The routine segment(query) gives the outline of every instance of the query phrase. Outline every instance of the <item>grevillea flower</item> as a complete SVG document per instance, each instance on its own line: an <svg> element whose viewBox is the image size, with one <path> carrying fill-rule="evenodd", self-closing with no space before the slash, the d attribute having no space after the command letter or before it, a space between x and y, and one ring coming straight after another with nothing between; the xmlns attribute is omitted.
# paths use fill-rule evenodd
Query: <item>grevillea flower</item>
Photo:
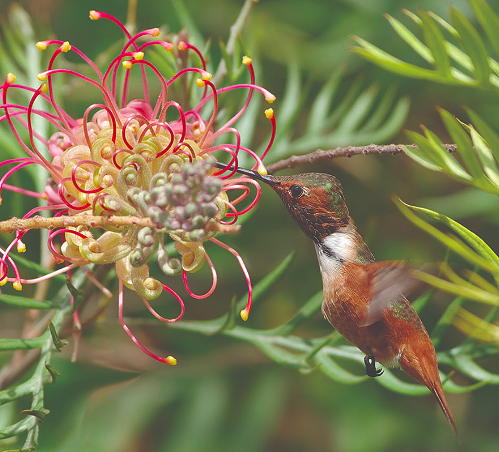
<svg viewBox="0 0 499 452"><path fill-rule="evenodd" d="M132 36L120 21L107 13L90 11L90 19L109 19L124 32L127 40L121 51L103 71L82 50L56 39L36 43L39 50L54 48L47 69L36 77L43 83L37 88L17 84L13 74L9 74L0 89L4 121L26 153L26 157L2 161L0 166L9 168L0 180L0 191L11 190L46 201L47 205L37 207L27 212L11 243L1 251L0 285L11 281L15 289L22 290L22 284L32 284L89 264L115 264L119 285L118 303L119 319L124 330L138 347L158 361L176 365L176 358L158 356L145 347L126 325L123 314L124 287L136 292L152 315L161 321L175 322L184 316L184 300L166 283L169 277L181 273L186 290L194 299L204 299L213 293L217 284L217 272L205 249L205 243L209 241L231 253L240 265L248 286L248 301L240 316L246 321L251 308L251 280L240 255L214 236L232 228L239 216L254 208L260 196L260 186L250 178L235 176L240 154L245 152L254 162L253 168L265 172L262 160L271 147L275 134L275 121L272 109L264 111L271 124L270 140L261 157L242 144L240 134L234 126L248 108L254 94L262 95L270 103L276 99L270 92L256 84L251 58L244 57L242 63L247 67L249 82L219 88L214 85L203 55L194 45L182 41L175 44L159 39L159 29L155 28L142 31ZM15 246L20 253L26 250L22 238L31 228L49 227L48 247L56 262L66 265L45 276L34 279L22 279L10 254ZM63 75L74 77L100 91L103 102L87 106L79 119L75 119L57 102L54 87ZM48 172L46 189L40 193L7 184L9 176L29 165L40 165ZM217 124L220 99L227 91L246 90L245 99L239 111L222 124ZM168 79L146 56L153 46L175 54L179 70ZM211 268L212 285L205 294L195 294L189 286L188 274L197 270L205 263ZM183 105L168 94L179 83L194 83L200 88L196 106ZM150 302L166 291L179 303L179 315L174 318L165 318L154 309ZM58 55L72 51L88 65L92 77L57 65ZM143 98L128 100L131 72L135 67L142 82ZM33 117L45 118L56 131L47 141L33 127ZM32 93L28 105L11 104L10 99L16 90ZM157 265L164 275L165 282L150 276L150 265ZM201 67L187 67L187 52L192 52ZM223 153L228 164L222 170L213 166L216 160L223 160ZM159 86L159 94L151 100L151 80L153 86ZM34 216L41 211L52 212L49 218ZM26 128L29 138L26 143L22 138L21 128Z"/></svg>

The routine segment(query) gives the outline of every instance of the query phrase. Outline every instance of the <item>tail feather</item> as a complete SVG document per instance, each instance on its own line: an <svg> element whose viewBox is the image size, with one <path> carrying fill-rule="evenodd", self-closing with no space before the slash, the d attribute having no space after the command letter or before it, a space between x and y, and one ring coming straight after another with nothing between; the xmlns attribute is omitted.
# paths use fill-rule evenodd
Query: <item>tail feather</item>
<svg viewBox="0 0 499 452"><path fill-rule="evenodd" d="M423 353L418 354L405 350L399 361L402 370L419 382L427 386L434 395L438 402L441 409L454 432L457 436L457 429L455 421L451 411L449 407L443 390L438 371L438 367L434 351L430 355Z"/></svg>
<svg viewBox="0 0 499 452"><path fill-rule="evenodd" d="M434 395L438 402L441 409L446 417L456 436L458 435L456 424L453 416L451 411L449 407L444 393L439 380L437 385L428 386L431 391Z"/></svg>

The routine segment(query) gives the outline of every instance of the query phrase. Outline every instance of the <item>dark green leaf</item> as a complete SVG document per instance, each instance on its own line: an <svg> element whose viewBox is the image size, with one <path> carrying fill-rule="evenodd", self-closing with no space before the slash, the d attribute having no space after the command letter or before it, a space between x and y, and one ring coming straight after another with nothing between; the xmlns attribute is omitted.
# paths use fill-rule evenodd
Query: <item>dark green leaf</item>
<svg viewBox="0 0 499 452"><path fill-rule="evenodd" d="M478 33L465 16L455 8L451 8L451 16L452 22L458 31L462 45L465 51L471 59L475 69L474 73L479 84L483 86L488 86L491 73L491 71L488 60L488 54L484 44Z"/></svg>

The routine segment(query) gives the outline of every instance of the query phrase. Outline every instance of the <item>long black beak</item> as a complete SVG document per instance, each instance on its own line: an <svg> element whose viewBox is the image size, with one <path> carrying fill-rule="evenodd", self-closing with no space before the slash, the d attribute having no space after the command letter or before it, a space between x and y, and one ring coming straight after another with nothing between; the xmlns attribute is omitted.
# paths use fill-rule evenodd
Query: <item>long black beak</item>
<svg viewBox="0 0 499 452"><path fill-rule="evenodd" d="M263 182L269 185L275 185L279 182L271 175L262 175L255 171L243 168L238 167L236 171L241 174L246 175L252 178ZM215 162L215 166L221 169L225 169L230 171L234 171L234 167L231 167L226 164L219 162Z"/></svg>

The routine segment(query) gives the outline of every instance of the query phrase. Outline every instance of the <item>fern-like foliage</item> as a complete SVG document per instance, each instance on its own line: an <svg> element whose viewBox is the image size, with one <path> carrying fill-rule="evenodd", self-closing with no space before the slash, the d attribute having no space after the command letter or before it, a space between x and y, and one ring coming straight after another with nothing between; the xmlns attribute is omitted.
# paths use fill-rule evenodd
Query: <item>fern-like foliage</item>
<svg viewBox="0 0 499 452"><path fill-rule="evenodd" d="M303 89L304 83L299 69L292 65L288 70L286 87L282 96L278 119L278 135L270 159L275 161L297 153L304 153L319 148L332 148L344 145L361 145L376 142L385 142L398 133L407 118L410 104L408 98L404 97L399 98L395 87L381 90L377 84L367 84L359 78L346 87L344 69L336 71L318 92L314 100L307 106L307 90ZM301 122L303 117L307 117L307 121Z"/></svg>
<svg viewBox="0 0 499 452"><path fill-rule="evenodd" d="M450 23L434 13L427 11L419 11L415 13L405 10L404 12L420 31L422 40L408 27L398 20L387 15L388 21L399 37L408 44L417 55L423 59L426 65L418 65L409 63L391 55L378 47L359 37L354 38L359 45L353 49L363 57L388 70L408 77L429 80L445 84L476 87L488 90L499 89L499 63L495 58L499 53L499 17L485 0L469 0L481 28L482 33L457 9L451 8ZM487 52L487 43L493 48L494 58Z"/></svg>
<svg viewBox="0 0 499 452"><path fill-rule="evenodd" d="M431 11L404 12L419 29L422 35L422 40L399 20L387 15L388 21L400 38L408 44L429 66L424 67L404 62L360 38L355 38L359 46L353 50L383 68L408 77L425 79L445 84L467 86L473 89L486 90L495 96L499 95L499 64L496 59L499 54L499 17L485 0L469 0L481 30L477 30L461 12L452 7L450 14L450 23ZM447 263L441 264L440 269L443 278L420 272L419 277L428 284L458 296L449 308L453 314L448 320L470 336L498 344L496 328L492 323L499 313L499 266L498 257L484 241L470 230L443 214L397 201L398 207L407 218L479 270L467 269L462 276ZM416 149L405 147L404 152L419 164L429 169L446 174L459 181L499 196L499 136L491 125L472 109L466 108L471 124L466 124L445 109L439 109L440 116L456 148L455 154L449 153L436 133L422 125L423 133L407 132L409 139L416 145ZM461 307L466 299L491 305L492 309L484 319ZM450 229L457 235L449 236L433 226L430 220ZM479 271L488 273L483 276Z"/></svg>
<svg viewBox="0 0 499 452"><path fill-rule="evenodd" d="M488 192L499 195L499 138L490 125L472 110L468 108L468 113L474 125L463 123L449 112L443 109L439 109L440 115L452 140L456 145L457 152L454 156L448 152L437 135L426 127L422 126L424 135L409 131L407 134L410 140L417 145L417 149L403 148L406 154L420 164L432 170L442 172L458 180L469 184Z"/></svg>

